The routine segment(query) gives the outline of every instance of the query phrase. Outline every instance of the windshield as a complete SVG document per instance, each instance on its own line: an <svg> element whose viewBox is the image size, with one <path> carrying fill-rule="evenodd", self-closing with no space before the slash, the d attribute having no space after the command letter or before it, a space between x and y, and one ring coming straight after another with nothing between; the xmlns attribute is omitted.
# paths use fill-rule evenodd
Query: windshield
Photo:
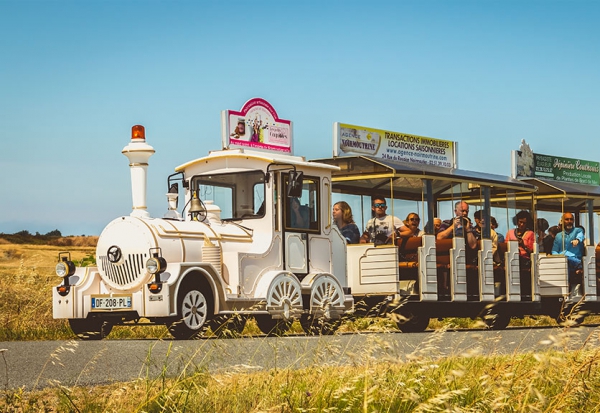
<svg viewBox="0 0 600 413"><path fill-rule="evenodd" d="M238 219L246 219L259 218L264 216L264 210L265 188L264 181L265 175L262 170L231 173L196 176L193 180L193 188L198 188L198 195L203 202L211 201L221 209L221 219L225 220Z"/></svg>

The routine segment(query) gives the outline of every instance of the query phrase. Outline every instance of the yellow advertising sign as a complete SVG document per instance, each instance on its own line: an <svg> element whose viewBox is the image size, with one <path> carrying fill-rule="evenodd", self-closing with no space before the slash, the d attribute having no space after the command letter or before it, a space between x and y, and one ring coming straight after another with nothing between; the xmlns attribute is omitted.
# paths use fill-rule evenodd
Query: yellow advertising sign
<svg viewBox="0 0 600 413"><path fill-rule="evenodd" d="M454 142L442 140L399 132L395 132L341 123L334 123L334 156L366 155L387 160L436 166L451 168L456 166Z"/></svg>

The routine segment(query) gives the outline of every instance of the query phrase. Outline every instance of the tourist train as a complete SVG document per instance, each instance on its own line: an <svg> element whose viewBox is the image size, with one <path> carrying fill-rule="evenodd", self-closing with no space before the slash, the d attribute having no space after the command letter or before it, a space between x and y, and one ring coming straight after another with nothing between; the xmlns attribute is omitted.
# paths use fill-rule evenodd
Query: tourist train
<svg viewBox="0 0 600 413"><path fill-rule="evenodd" d="M600 208L600 191L597 183L550 177L543 155L533 154L526 144L513 153L513 177L461 170L457 166L457 143L336 123L334 129L334 149L332 158L311 160L292 154L291 122L280 119L270 103L258 98L248 101L240 111L223 111L222 149L178 166L167 180L167 208L163 218L151 217L146 206L147 171L154 148L147 143L144 126L134 125L130 142L121 150L130 163L133 211L112 221L101 231L96 250L96 266L75 267L68 252L59 253L56 271L63 281L53 289L53 317L67 319L73 332L83 339L100 339L108 335L114 325L163 324L176 339L196 338L208 330L241 332L247 319L253 316L260 330L268 335L283 334L296 319L307 334L331 334L347 316L395 314L399 329L405 332L425 331L431 318L461 317L480 318L492 329L506 328L511 318L545 314L563 322L581 322L586 313L600 313L600 302L596 280L597 252L594 246L595 211ZM536 243L530 254L531 266L521 268L518 241L492 243L490 220L485 218L481 238L473 251L461 236L437 240L432 224L435 217L448 218L456 202L466 202L472 210L479 209L486 218L496 214L508 230L513 216L521 210L530 211L534 218L547 214L557 219L564 212L573 212L577 223L586 226L588 242L583 255L580 282L570 286L566 256L542 254ZM349 245L332 220L332 205L339 199L351 204L359 229L371 214L371 198L383 194L388 201L391 216L408 211L418 212L424 222L424 235L409 238L393 237L391 244L359 243ZM583 171L597 180L597 164L590 165ZM546 174L536 174L535 165Z"/></svg>

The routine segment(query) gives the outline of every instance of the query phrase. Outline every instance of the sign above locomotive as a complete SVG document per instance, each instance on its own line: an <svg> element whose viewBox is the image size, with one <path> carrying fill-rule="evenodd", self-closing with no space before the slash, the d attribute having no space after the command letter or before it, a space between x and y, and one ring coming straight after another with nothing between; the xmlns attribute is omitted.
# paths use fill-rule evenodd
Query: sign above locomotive
<svg viewBox="0 0 600 413"><path fill-rule="evenodd" d="M245 103L240 111L226 110L222 112L222 138L223 148L248 148L265 151L292 154L292 121L280 119L272 105L264 99L258 98L252 98Z"/></svg>
<svg viewBox="0 0 600 413"><path fill-rule="evenodd" d="M600 163L596 162L534 153L526 142L523 140L518 151L513 151L513 176L544 179L549 179L557 181L590 185L600 185Z"/></svg>
<svg viewBox="0 0 600 413"><path fill-rule="evenodd" d="M457 168L456 149L456 144L453 142L399 132L395 132L335 122L334 127L334 140L333 144L334 156L348 156L365 155L387 160L451 168Z"/></svg>

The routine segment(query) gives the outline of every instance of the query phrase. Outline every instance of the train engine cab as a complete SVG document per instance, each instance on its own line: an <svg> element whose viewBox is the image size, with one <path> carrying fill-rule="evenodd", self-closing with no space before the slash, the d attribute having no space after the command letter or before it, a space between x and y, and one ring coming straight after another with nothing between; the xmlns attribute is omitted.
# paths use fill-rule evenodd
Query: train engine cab
<svg viewBox="0 0 600 413"><path fill-rule="evenodd" d="M301 157L241 149L224 149L179 166L168 179L168 210L162 218L152 218L146 209L146 169L154 149L146 143L144 128L134 125L131 142L122 150L130 162L133 198L133 212L109 223L101 233L96 250L97 267L75 267L66 253L60 254L56 273L64 279L53 291L53 317L68 319L72 330L82 338L101 339L109 333L113 325L136 323L165 324L176 339L196 338L209 327L216 333L227 323L227 328L242 331L247 317L254 316L260 329L266 334L283 333L297 318L307 333L333 332L342 315L353 307L346 280L345 240L333 225L331 217L331 173L338 167L306 161ZM178 211L180 189L184 194L184 207Z"/></svg>

